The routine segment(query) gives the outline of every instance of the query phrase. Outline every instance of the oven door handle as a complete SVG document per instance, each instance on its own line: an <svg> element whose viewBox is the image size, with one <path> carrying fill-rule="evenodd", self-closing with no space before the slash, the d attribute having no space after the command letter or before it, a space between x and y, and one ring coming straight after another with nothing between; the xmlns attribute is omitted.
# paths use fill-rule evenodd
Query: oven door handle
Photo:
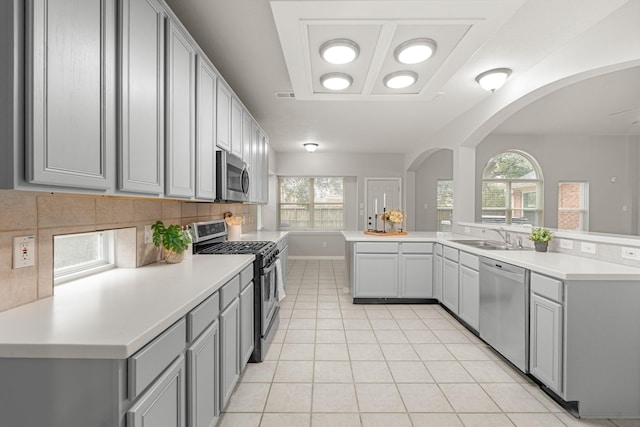
<svg viewBox="0 0 640 427"><path fill-rule="evenodd" d="M263 274L268 274L275 269L275 262L272 262L269 267L263 269Z"/></svg>

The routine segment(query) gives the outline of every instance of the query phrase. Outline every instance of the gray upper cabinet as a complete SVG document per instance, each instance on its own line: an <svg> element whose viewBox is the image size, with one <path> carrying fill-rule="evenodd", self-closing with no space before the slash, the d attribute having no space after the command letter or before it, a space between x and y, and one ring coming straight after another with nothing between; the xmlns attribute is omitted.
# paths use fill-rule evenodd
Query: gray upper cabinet
<svg viewBox="0 0 640 427"><path fill-rule="evenodd" d="M215 200L215 168L216 124L216 94L217 76L209 63L201 54L198 58L197 77L197 104L196 167L196 199Z"/></svg>
<svg viewBox="0 0 640 427"><path fill-rule="evenodd" d="M30 183L104 190L113 188L115 167L115 45L116 17L115 0L61 0L54 2L43 0L27 1L26 74L26 181Z"/></svg>
<svg viewBox="0 0 640 427"><path fill-rule="evenodd" d="M236 97L232 97L231 108L231 152L235 155L242 158L243 152L243 139L242 141L243 124L242 120L243 114L243 108L240 102Z"/></svg>
<svg viewBox="0 0 640 427"><path fill-rule="evenodd" d="M250 202L259 202L261 199L261 187L259 184L260 169L259 171L260 143L260 132L256 123L252 121L251 140L251 147L250 180Z"/></svg>
<svg viewBox="0 0 640 427"><path fill-rule="evenodd" d="M170 19L167 22L167 54L166 87L167 102L166 109L166 195L178 197L195 197L195 124L196 104L195 100L196 78L196 50L179 26Z"/></svg>
<svg viewBox="0 0 640 427"><path fill-rule="evenodd" d="M266 135L262 134L262 174L260 180L262 187L261 196L261 202L267 204L269 199L268 194L269 194L268 187L268 177L269 173L268 166L269 153L268 152L269 144Z"/></svg>
<svg viewBox="0 0 640 427"><path fill-rule="evenodd" d="M156 194L163 193L164 171L164 84L164 61L165 55L164 38L165 13L160 3L155 0L122 0L120 30L120 53L121 65L120 86L121 91L120 104L119 169L119 189L123 191Z"/></svg>
<svg viewBox="0 0 640 427"><path fill-rule="evenodd" d="M217 121L217 146L221 149L227 151L231 151L231 102L232 97L231 92L222 82L218 82L217 91L217 109L216 113Z"/></svg>

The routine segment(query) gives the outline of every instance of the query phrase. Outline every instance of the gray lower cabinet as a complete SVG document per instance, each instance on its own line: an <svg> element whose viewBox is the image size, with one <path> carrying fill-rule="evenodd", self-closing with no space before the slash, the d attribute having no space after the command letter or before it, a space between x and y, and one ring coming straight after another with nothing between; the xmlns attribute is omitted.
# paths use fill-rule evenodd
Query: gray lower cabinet
<svg viewBox="0 0 640 427"><path fill-rule="evenodd" d="M165 108L164 98L165 90L165 11L158 0L121 0L120 45L120 89L119 158L118 162L119 178L118 187L120 191L155 194L160 194L164 192Z"/></svg>
<svg viewBox="0 0 640 427"><path fill-rule="evenodd" d="M361 298L396 298L398 294L398 262L399 256L396 249L396 253L361 253L357 252L355 256L355 282L354 297Z"/></svg>
<svg viewBox="0 0 640 427"><path fill-rule="evenodd" d="M215 189L216 164L215 159L216 135L216 96L217 76L211 64L205 59L203 55L199 55L197 69L197 84L196 109L197 113L196 130L196 199L215 200Z"/></svg>
<svg viewBox="0 0 640 427"><path fill-rule="evenodd" d="M240 335L240 371L243 371L254 349L255 344L254 339L254 282L250 282L240 293L240 326L241 330Z"/></svg>
<svg viewBox="0 0 640 427"><path fill-rule="evenodd" d="M188 37L179 27L176 23L168 18L167 25L166 110L166 174L165 179L166 183L165 194L170 196L191 198L195 196L195 131L196 97L196 51Z"/></svg>
<svg viewBox="0 0 640 427"><path fill-rule="evenodd" d="M454 313L458 315L459 293L459 267L457 259L452 259L454 255L452 251L454 251L457 258L457 250L448 247L444 247L443 272L443 288L442 303Z"/></svg>
<svg viewBox="0 0 640 427"><path fill-rule="evenodd" d="M220 333L218 320L215 320L187 350L187 359L188 393L187 398L188 408L187 418L189 427L211 427L216 425L220 414L219 383L219 337Z"/></svg>
<svg viewBox="0 0 640 427"><path fill-rule="evenodd" d="M142 427L146 426L163 427L182 427L186 425L185 420L185 363L184 358L181 354L170 366L137 401L127 412L127 427Z"/></svg>
<svg viewBox="0 0 640 427"><path fill-rule="evenodd" d="M460 318L466 322L478 332L479 328L479 257L464 252L460 252L459 269L459 301L458 314Z"/></svg>
<svg viewBox="0 0 640 427"><path fill-rule="evenodd" d="M433 295L432 284L433 266L432 243L401 243L402 253L400 260L400 276L401 274L399 296L402 298L431 298Z"/></svg>
<svg viewBox="0 0 640 427"><path fill-rule="evenodd" d="M223 409L228 401L239 378L241 370L240 367L240 304L239 298L236 297L220 314L220 328L221 350L220 371L221 379L220 402L220 408Z"/></svg>
<svg viewBox="0 0 640 427"><path fill-rule="evenodd" d="M61 0L53 2L42 0L27 1L26 74L25 112L26 122L26 182L37 184L104 190L112 189L114 184L116 129L115 105L116 99L115 58L116 0Z"/></svg>
<svg viewBox="0 0 640 427"><path fill-rule="evenodd" d="M433 269L433 298L434 298L440 301L442 300L443 284L443 265L442 244L436 244L434 250L435 254L433 260L434 264Z"/></svg>
<svg viewBox="0 0 640 427"><path fill-rule="evenodd" d="M562 282L558 280L532 273L531 278L530 313L530 373L558 394L563 392L562 378L563 372L562 366L563 320Z"/></svg>
<svg viewBox="0 0 640 427"><path fill-rule="evenodd" d="M285 235L278 243L279 257L281 264L281 272L283 281L286 283L288 272L288 239Z"/></svg>

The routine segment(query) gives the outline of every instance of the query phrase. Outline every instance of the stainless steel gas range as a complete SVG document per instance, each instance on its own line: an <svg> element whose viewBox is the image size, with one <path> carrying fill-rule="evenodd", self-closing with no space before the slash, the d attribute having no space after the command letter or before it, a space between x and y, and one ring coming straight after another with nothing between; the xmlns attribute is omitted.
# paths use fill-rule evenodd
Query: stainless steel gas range
<svg viewBox="0 0 640 427"><path fill-rule="evenodd" d="M278 289L276 279L275 263L278 258L278 251L277 246L274 242L262 241L228 241L226 223L223 219L205 222L193 223L191 229L194 238L193 253L201 255L208 254L214 255L219 254L255 254L255 260L253 264L254 274L254 349L250 362L259 362L263 361L279 323Z"/></svg>

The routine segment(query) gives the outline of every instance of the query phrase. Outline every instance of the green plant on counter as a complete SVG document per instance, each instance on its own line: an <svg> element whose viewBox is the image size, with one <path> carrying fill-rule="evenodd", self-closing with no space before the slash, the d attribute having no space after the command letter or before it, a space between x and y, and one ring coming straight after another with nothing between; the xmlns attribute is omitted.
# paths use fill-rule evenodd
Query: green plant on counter
<svg viewBox="0 0 640 427"><path fill-rule="evenodd" d="M153 242L156 247L162 246L165 249L179 254L185 251L188 247L191 241L191 237L189 232L184 230L178 225L171 225L166 228L162 221L158 221L151 226L153 233Z"/></svg>
<svg viewBox="0 0 640 427"><path fill-rule="evenodd" d="M536 242L548 242L552 240L553 236L550 230L543 228L538 227L533 229L529 237L530 240Z"/></svg>

